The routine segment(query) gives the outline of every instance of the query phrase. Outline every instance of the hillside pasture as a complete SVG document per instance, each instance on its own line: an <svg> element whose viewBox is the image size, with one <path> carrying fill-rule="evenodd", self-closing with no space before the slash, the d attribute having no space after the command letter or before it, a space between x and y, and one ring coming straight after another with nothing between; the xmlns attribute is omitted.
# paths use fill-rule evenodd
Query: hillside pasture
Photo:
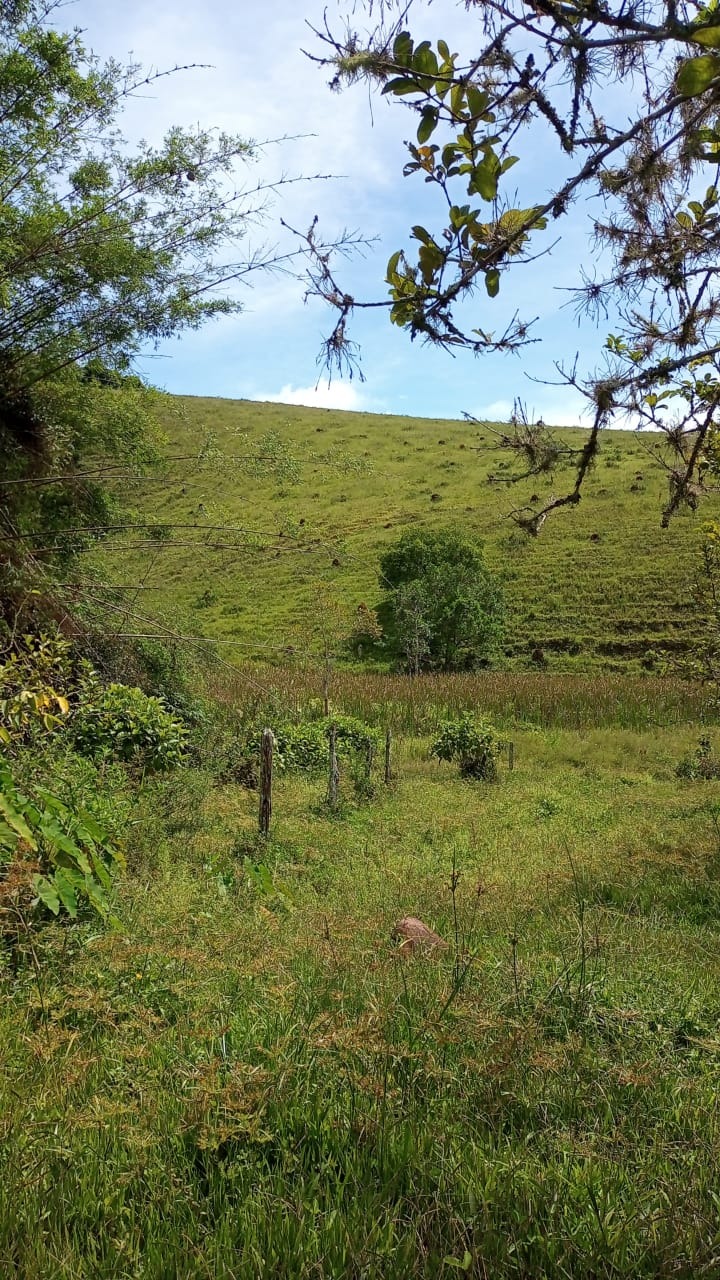
<svg viewBox="0 0 720 1280"><path fill-rule="evenodd" d="M508 609L505 661L523 668L540 659L552 670L636 670L651 666L656 650L683 651L697 634L701 623L692 604L694 562L702 520L714 514L717 503L709 499L700 514L682 512L664 532L659 517L668 492L658 435L609 431L579 507L557 513L535 540L519 531L510 514L539 495L562 492L573 478L567 459L549 479L506 483L512 460L497 446L502 424L417 419L205 398L168 398L164 424L169 458L156 475L138 482L131 497L137 519L148 526L120 535L99 552L109 576L132 606L128 616L133 630L148 630L147 616L166 615L174 626L216 639L228 661L286 665L307 650L318 608L318 592L330 593L351 619L358 604L376 605L379 599L378 564L382 551L407 527L458 524L483 540L489 564L502 576ZM557 429L559 443L576 446L583 437L578 429ZM351 649L342 656L347 665L359 659Z"/></svg>

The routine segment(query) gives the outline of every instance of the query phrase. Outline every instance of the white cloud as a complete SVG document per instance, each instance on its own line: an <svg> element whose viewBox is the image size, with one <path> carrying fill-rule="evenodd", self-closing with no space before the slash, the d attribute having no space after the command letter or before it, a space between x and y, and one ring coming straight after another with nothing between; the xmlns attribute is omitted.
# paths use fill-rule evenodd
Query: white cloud
<svg viewBox="0 0 720 1280"><path fill-rule="evenodd" d="M542 403L536 404L524 401L529 419L534 420L541 418L549 426L587 426L590 416L587 404L580 403L574 407L572 402L561 404ZM509 421L513 411L513 402L508 399L498 399L473 411L475 417L482 420L504 422Z"/></svg>
<svg viewBox="0 0 720 1280"><path fill-rule="evenodd" d="M337 380L328 385L326 381L310 387L294 387L290 384L284 385L278 394L256 394L253 399L260 401L321 408L345 410L363 410L367 408L364 397L355 384L342 380Z"/></svg>

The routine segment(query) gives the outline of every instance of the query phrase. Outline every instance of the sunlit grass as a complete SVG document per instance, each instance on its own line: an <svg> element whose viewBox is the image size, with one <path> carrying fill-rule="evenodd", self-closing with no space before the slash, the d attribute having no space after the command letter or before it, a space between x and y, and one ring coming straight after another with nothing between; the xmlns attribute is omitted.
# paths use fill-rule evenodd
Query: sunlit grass
<svg viewBox="0 0 720 1280"><path fill-rule="evenodd" d="M195 770L147 785L133 816L120 932L50 926L3 972L0 1025L0 1274L27 1277L268 1277L455 1277L642 1277L716 1274L720 946L719 784L681 782L674 765L694 744L698 729L691 726L646 731L515 727L516 768L496 785L461 783L451 767L427 759L427 739L397 739L395 784L359 805L345 777L346 805L337 819L322 815L323 779L284 778L277 785L271 840L257 838L257 796ZM444 955L401 961L390 940L393 921L408 912L425 918L451 944ZM275 885L268 894L247 874L248 860L263 860Z"/></svg>
<svg viewBox="0 0 720 1280"><path fill-rule="evenodd" d="M130 631L152 630L146 616L164 612L172 628L218 639L222 655L234 663L287 664L289 649L304 654L316 615L318 583L328 585L350 618L361 601L373 607L379 600L378 566L381 553L410 525L435 527L456 523L483 540L488 561L502 577L508 609L505 661L526 668L540 652L551 670L641 670L654 650L683 648L699 631L692 605L693 562L702 518L712 517L716 501L709 497L700 516L680 515L666 532L660 529L660 513L667 496L667 471L651 456L647 437L612 431L578 507L547 522L539 539L527 539L508 518L513 509L568 487L572 473L564 468L542 483L531 478L514 486L490 481L505 474L508 461L488 424L392 417L218 399L188 398L168 401L168 454L194 455L211 439L218 450L203 464L170 463L165 473L139 486L129 499L143 521L181 526L153 542L152 531L105 543L99 552L114 582L140 586L126 620ZM236 461L259 447L270 431L298 461L297 479L247 473ZM579 442L579 432L561 429L564 442Z"/></svg>

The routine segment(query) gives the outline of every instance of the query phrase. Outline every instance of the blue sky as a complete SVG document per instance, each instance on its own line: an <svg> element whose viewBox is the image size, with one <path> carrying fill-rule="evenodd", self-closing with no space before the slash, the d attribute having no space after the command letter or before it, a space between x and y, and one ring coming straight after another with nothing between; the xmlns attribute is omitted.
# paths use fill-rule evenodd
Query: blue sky
<svg viewBox="0 0 720 1280"><path fill-rule="evenodd" d="M333 0L206 0L202 7L194 0L79 0L61 10L63 24L82 27L86 44L101 56L132 59L156 69L192 62L210 64L210 69L187 71L160 81L150 94L131 103L122 123L128 137L158 141L171 124L214 126L260 141L292 135L294 139L266 147L259 162L242 175L245 182L321 172L339 175L331 181L288 186L270 209L263 229L251 232L247 242L282 243L279 217L304 228L316 213L327 237L348 229L378 238L378 245L340 272L349 292L372 299L383 296L384 267L391 252L405 244L412 223L433 221L422 181L402 178L403 139L411 134L411 118L401 106L370 98L362 85L337 96L327 86L328 76L305 57L301 49L319 49L306 23L320 26L325 7L332 24L341 12ZM316 355L333 322L324 304L303 301L303 285L289 278L260 278L243 293L245 312L174 340L144 362L144 373L171 392L281 401L425 416L460 417L465 410L481 417L507 418L517 395L549 423L577 423L582 404L576 393L531 381L554 377L553 360L571 360L577 351L590 369L609 325L598 330L587 320L580 327L564 289L577 279L578 263L587 257L587 206L578 204L566 220L562 244L540 260L503 279L500 297L493 302L477 293L473 323L498 331L517 309L525 317L540 316L533 333L544 340L515 356L457 357L414 343L390 325L382 311L357 315L353 335L361 345L365 382L317 379ZM480 21L453 0L437 0L429 6L418 5L412 24L417 35L446 38L457 50L472 49ZM557 148L540 130L518 149L522 159L511 175L530 202L558 185Z"/></svg>

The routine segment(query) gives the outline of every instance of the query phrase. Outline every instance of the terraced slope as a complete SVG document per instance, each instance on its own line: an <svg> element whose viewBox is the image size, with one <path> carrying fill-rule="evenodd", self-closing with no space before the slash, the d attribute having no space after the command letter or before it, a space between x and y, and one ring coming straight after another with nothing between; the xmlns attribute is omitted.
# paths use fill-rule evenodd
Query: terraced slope
<svg viewBox="0 0 720 1280"><path fill-rule="evenodd" d="M409 525L434 526L454 522L483 537L489 562L504 576L509 607L507 658L523 666L539 648L552 668L639 667L653 648L685 646L699 626L691 601L693 558L702 519L714 513L711 506L677 517L668 532L660 529L660 510L667 493L666 474L649 449L655 438L612 431L580 505L548 520L538 539L527 539L508 516L542 490L535 479L511 486L491 480L508 472L507 456L496 450L492 424L416 419L201 398L170 401L167 413L168 456L193 455L210 439L214 456L200 465L188 460L169 462L166 475L142 484L132 497L140 518L174 527L167 542L147 533L126 535L102 553L116 582L142 584L134 608L147 614L163 613L177 625L223 641L223 652L232 659L286 661L288 650L304 652L317 614L319 586L326 584L343 607L378 601L378 559L382 549ZM268 474L262 459L275 451L273 432L298 463L296 476ZM571 472L560 470L552 482L555 493L563 492ZM560 430L557 435L566 442L580 439L578 431Z"/></svg>

